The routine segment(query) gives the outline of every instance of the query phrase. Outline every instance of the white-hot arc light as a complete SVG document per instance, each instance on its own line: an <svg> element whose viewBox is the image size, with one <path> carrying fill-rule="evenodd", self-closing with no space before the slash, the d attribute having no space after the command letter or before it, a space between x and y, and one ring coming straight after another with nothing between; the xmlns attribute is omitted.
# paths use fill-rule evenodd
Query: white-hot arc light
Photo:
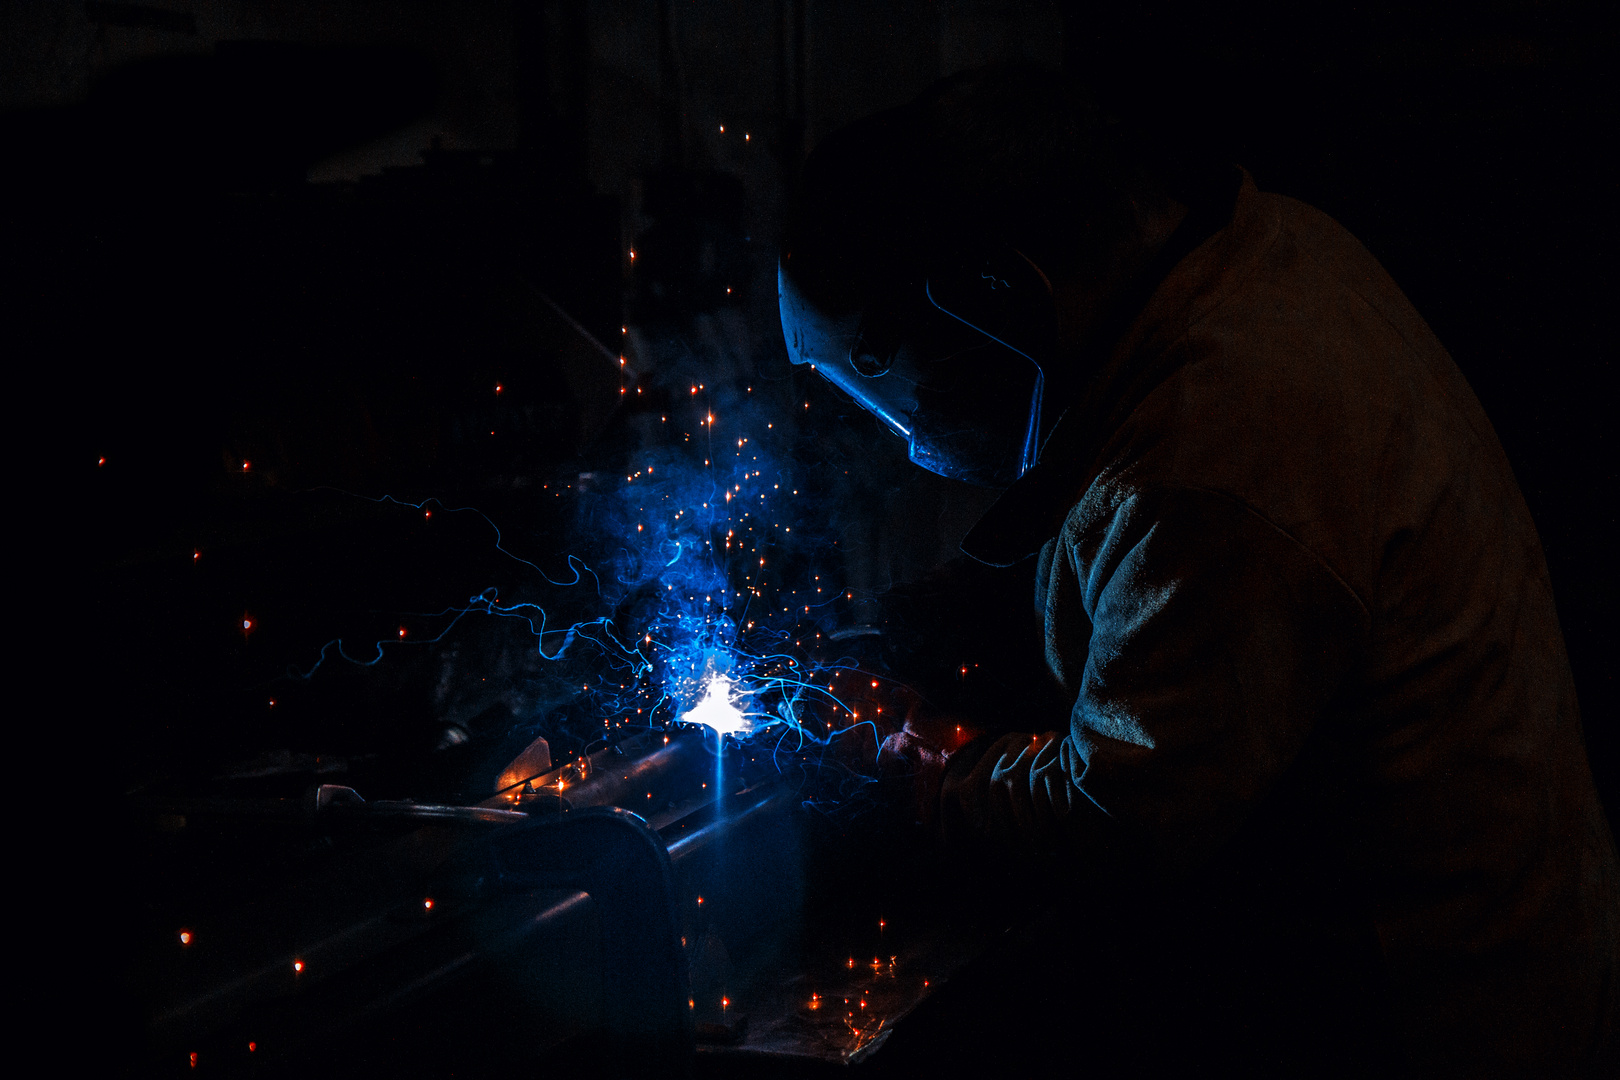
<svg viewBox="0 0 1620 1080"><path fill-rule="evenodd" d="M724 674L714 673L709 676L700 700L689 710L680 716L679 720L684 723L702 723L722 735L748 731L753 725L737 704L731 679Z"/></svg>

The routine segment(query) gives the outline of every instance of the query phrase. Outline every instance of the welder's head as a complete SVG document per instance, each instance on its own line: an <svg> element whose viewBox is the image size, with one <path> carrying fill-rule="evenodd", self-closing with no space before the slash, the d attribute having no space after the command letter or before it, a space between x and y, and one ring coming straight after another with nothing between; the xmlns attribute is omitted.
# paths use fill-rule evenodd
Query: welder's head
<svg viewBox="0 0 1620 1080"><path fill-rule="evenodd" d="M1042 404L1059 360L1053 285L1102 260L1134 226L1131 172L1123 166L1109 125L1084 92L1053 72L1002 67L970 72L940 82L915 101L848 126L823 141L807 161L779 262L780 307L785 339L792 362L810 364L908 441L913 462L942 475L991 486L1008 485L1033 464L1043 432Z"/></svg>

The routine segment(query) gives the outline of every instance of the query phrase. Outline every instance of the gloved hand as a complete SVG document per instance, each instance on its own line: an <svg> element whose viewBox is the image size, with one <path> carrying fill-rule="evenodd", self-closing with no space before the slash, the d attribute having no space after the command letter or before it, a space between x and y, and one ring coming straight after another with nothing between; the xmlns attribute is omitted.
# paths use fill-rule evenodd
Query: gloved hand
<svg viewBox="0 0 1620 1080"><path fill-rule="evenodd" d="M922 717L914 713L906 721L901 730L887 737L881 746L877 762L880 778L895 785L910 781L914 820L932 833L938 829L941 785L951 758L978 737L978 731L969 723L953 717Z"/></svg>
<svg viewBox="0 0 1620 1080"><path fill-rule="evenodd" d="M940 800L943 810L942 833L947 842L984 841L1024 848L1046 847L1055 842L1067 821L1075 796L1062 755L1063 737L1056 731L1037 734L1011 732L995 740L971 761L964 757L940 777Z"/></svg>

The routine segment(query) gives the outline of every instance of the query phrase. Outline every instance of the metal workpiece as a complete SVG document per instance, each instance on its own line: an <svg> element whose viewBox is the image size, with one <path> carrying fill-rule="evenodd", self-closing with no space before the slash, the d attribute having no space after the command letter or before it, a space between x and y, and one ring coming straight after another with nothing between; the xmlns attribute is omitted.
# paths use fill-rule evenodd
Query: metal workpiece
<svg viewBox="0 0 1620 1080"><path fill-rule="evenodd" d="M132 974L145 1014L147 1067L156 1073L201 1067L226 1075L250 1069L331 1076L350 1068L406 1075L440 1066L506 1068L536 1061L574 1039L619 1031L634 1035L604 1003L605 940L624 936L625 913L617 909L605 938L600 908L615 886L596 876L577 888L573 874L502 876L509 849L494 850L494 839L524 834L519 847L613 851L592 811L523 828L527 815L462 807L476 813L422 818L404 812L369 815L358 805L315 819L286 813L251 816L239 800L225 816L209 814L206 800L191 800L184 816L168 811L152 815L160 841L146 866L157 882L177 868L174 858L207 860L222 844L271 857L277 847L295 853L275 877L240 875L230 890L149 893L147 942ZM610 863L609 872L658 876L660 867L648 858ZM665 949L664 997L680 1005L683 982ZM614 835L645 833L645 824L620 823ZM625 884L621 894L645 894L641 884ZM638 947L639 958L659 955Z"/></svg>
<svg viewBox="0 0 1620 1080"><path fill-rule="evenodd" d="M576 811L500 837L493 851L504 888L521 891L542 882L579 888L588 893L602 926L596 967L601 989L602 1058L616 1076L674 1076L685 1070L692 1051L692 1020L686 998L688 971L676 917L676 891L668 853L661 839L636 815L618 808L606 807Z"/></svg>
<svg viewBox="0 0 1620 1080"><path fill-rule="evenodd" d="M781 782L768 782L715 800L701 812L695 812L660 830L660 834L667 844L671 861L677 865L761 819L790 812L799 806L800 799L796 791Z"/></svg>
<svg viewBox="0 0 1620 1080"><path fill-rule="evenodd" d="M144 984L151 1060L165 1066L191 1061L290 1073L484 1071L588 1064L615 1076L679 1076L692 1068L696 1054L847 1064L873 1053L896 1023L987 940L994 919L897 920L903 931L878 926L885 911L917 908L892 882L914 879L920 850L855 837L804 807L799 789L768 762L695 730L650 733L558 766L519 792L470 807L367 800L348 786L320 785L301 799L190 799L146 806L155 875L220 850L241 851L240 874L205 874L209 889L176 888L155 894Z"/></svg>
<svg viewBox="0 0 1620 1080"><path fill-rule="evenodd" d="M649 819L673 820L666 815L673 805L689 808L709 800L718 790L715 773L728 751L712 736L695 729L676 729L668 731L654 731L560 762L542 774L514 784L479 805L494 809L523 809L552 806L550 798L561 800L561 809L619 805ZM729 770L735 784L737 771ZM737 758L734 747L728 756Z"/></svg>
<svg viewBox="0 0 1620 1080"><path fill-rule="evenodd" d="M200 1031L195 1013L180 1036L154 1041L152 1058L166 1067L193 1053L212 1071L228 1075L254 1068L275 1074L324 1076L385 1070L394 1075L410 1075L447 1061L466 1068L514 1066L534 1059L600 1026L601 992L597 961L600 922L589 895L577 889L541 888L500 895L416 921L398 908L382 917L396 928L396 940L382 940L373 924L360 926L343 951L320 947L298 953L300 969L275 994L246 1000L226 1021ZM399 933L397 924L415 921L417 934Z"/></svg>
<svg viewBox="0 0 1620 1080"><path fill-rule="evenodd" d="M137 803L154 880L147 957L134 975L143 988L150 1061L159 1070L196 1059L226 1073L247 1068L326 1073L348 1066L408 1071L434 1061L462 1068L534 1064L578 1043L617 1076L676 1076L692 1059L693 1013L671 843L686 864L712 866L721 837L795 801L768 784L724 799L715 772L726 764L695 732L679 732L600 752L573 769L568 801L542 790L503 805L453 806L365 798L347 785L317 784L302 798L181 798ZM646 803L649 790L669 838L622 804Z"/></svg>
<svg viewBox="0 0 1620 1080"><path fill-rule="evenodd" d="M264 849L275 843L309 848L317 866L329 851L340 856L312 874L307 866L290 866L274 877L249 877L233 890L200 891L170 898L156 891L154 906L175 918L173 935L151 941L144 970L152 1033L156 1041L205 1034L260 1005L333 976L365 958L398 946L430 930L429 922L407 917L430 898L442 914L479 889L476 867L456 868L458 838L447 828L416 828L403 835L335 838L324 830L311 830L300 816L276 817L273 806L262 818L250 818L240 803L228 804L227 816L215 818L201 801L183 804L186 815L165 814L165 827L182 834L165 838L185 845L185 849L154 852L148 867L158 874L167 869L166 855L190 856L189 847L205 851L223 842Z"/></svg>

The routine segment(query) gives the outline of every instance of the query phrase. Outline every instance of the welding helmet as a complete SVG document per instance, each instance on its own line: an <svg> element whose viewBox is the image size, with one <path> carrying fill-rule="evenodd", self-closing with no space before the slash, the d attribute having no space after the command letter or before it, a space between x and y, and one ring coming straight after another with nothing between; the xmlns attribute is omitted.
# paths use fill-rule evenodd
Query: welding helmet
<svg viewBox="0 0 1620 1080"><path fill-rule="evenodd" d="M938 82L911 103L870 116L829 135L807 159L788 219L779 268L780 311L788 353L795 363L811 365L909 442L911 460L942 475L994 486L1010 484L1034 464L1039 444L1122 324L1148 301L1148 293L1122 289L1120 256L1140 243L1143 207L1168 203L1174 176L1185 172L1189 205L1202 205L1204 181L1191 158L1178 165L1146 136L1101 110L1088 91L1063 73L1013 63L964 72ZM1066 295L1108 308L1059 355L1053 280L1062 281ZM1206 178L1218 188L1233 176L1217 168ZM1141 288L1150 290L1162 273L1143 271Z"/></svg>
<svg viewBox="0 0 1620 1080"><path fill-rule="evenodd" d="M827 137L808 158L791 209L778 268L780 311L787 351L794 364L808 364L906 440L912 461L940 475L989 486L1009 485L1035 463L1056 342L1056 309L1042 254L1020 238L1038 239L1063 230L1062 210L1075 192L1067 170L1049 165L1050 130L1062 126L1035 106L1053 96L1049 83L1009 71L944 81L914 103L865 118ZM1009 131L1015 144L1010 150L999 145Z"/></svg>
<svg viewBox="0 0 1620 1080"><path fill-rule="evenodd" d="M819 288L815 273L799 274L792 248L783 252L778 273L780 311L787 351L794 364L809 364L907 442L911 461L939 475L987 486L1008 486L1034 464L1041 434L1045 363L1055 339L1055 316L1050 286L1037 266L1012 248L1002 247L923 265L897 266L890 281L865 281L867 295L852 303L841 288Z"/></svg>

